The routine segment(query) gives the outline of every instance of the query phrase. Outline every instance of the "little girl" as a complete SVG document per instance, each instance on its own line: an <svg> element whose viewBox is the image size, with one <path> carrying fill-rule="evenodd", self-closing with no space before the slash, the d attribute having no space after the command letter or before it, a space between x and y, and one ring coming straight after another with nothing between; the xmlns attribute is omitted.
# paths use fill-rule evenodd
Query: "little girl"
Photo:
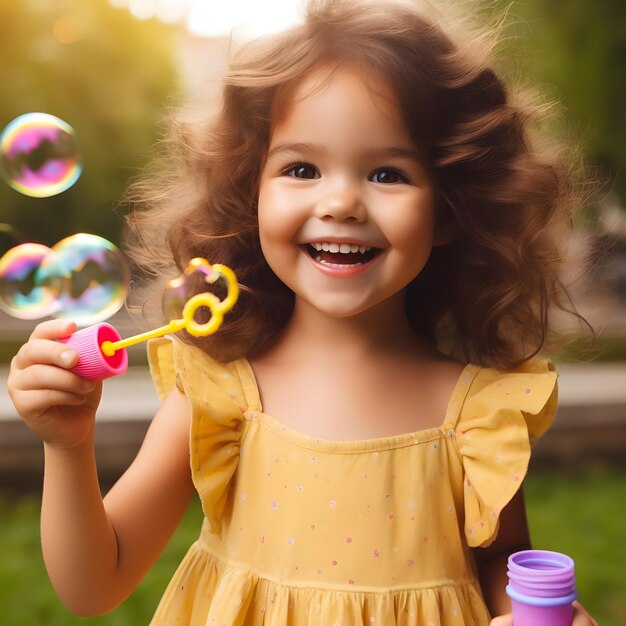
<svg viewBox="0 0 626 626"><path fill-rule="evenodd" d="M576 196L565 164L542 159L532 150L527 131L530 109L513 103L476 42L454 37L410 3L330 0L311 4L304 26L246 46L232 63L218 110L173 124L174 147L166 171L141 188L147 209L132 216L135 260L154 275L173 275L197 255L233 267L241 285L242 297L217 334L202 340L186 335L157 340L149 344L150 365L162 402L136 460L103 500L98 485L93 443L94 419L102 388L71 373L78 356L56 340L75 330L65 320L41 323L13 361L9 382L10 395L23 419L44 442L45 468L42 519L43 554L56 591L71 610L85 616L110 610L131 594L168 542L196 490L206 515L198 541L192 545L161 600L152 625L341 625L502 626L512 624L505 588L507 555L530 546L521 487L529 461L531 443L549 428L556 406L556 374L551 363L534 357L544 344L549 306L565 306L558 275ZM594 620L577 604L575 626L590 626Z"/></svg>

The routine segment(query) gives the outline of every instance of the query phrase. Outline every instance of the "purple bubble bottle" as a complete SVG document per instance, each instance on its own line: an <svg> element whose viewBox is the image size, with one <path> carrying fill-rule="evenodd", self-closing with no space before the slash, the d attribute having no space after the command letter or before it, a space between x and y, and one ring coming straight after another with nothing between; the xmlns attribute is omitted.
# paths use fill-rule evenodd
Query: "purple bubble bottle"
<svg viewBox="0 0 626 626"><path fill-rule="evenodd" d="M572 603L578 596L575 585L574 561L568 556L557 552L538 550L528 550L511 554L508 560L508 570L509 584L506 589L507 595L511 598L514 626L571 626L573 615Z"/></svg>

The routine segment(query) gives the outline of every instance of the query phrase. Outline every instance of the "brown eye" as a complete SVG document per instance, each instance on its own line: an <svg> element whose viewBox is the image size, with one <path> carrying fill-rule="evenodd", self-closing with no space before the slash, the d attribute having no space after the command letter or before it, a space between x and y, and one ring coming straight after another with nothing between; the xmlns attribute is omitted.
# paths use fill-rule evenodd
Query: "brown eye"
<svg viewBox="0 0 626 626"><path fill-rule="evenodd" d="M376 183L385 184L408 183L408 178L396 168L386 167L375 171L371 176L371 180Z"/></svg>
<svg viewBox="0 0 626 626"><path fill-rule="evenodd" d="M306 163L299 163L289 167L284 173L288 176L296 178L305 179L316 179L321 177L318 171L313 165Z"/></svg>

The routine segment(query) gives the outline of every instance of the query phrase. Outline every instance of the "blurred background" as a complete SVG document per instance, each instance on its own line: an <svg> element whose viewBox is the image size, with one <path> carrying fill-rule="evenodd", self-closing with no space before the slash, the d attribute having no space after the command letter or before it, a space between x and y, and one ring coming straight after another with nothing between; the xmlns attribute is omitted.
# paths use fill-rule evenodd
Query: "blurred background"
<svg viewBox="0 0 626 626"><path fill-rule="evenodd" d="M526 0L516 3L489 0L481 6L486 21L506 7L507 25L498 58L513 81L523 78L560 103L559 127L583 148L587 162L604 186L577 225L569 278L576 306L599 333L593 345L583 327L567 327L571 340L565 348L549 353L560 369L561 401L556 425L537 446L525 489L534 546L568 553L576 560L581 598L602 626L626 625L626 4L621 0ZM248 38L284 28L299 19L295 0L230 0L226 3L205 0L0 0L0 129L22 114L41 110L67 121L76 132L83 172L76 183L58 196L35 198L22 194L0 181L0 256L19 243L36 242L49 246L78 232L92 233L119 244L122 237L124 207L119 204L125 189L157 151L168 110L190 98L202 97L216 91L230 49ZM14 626L91 624L104 626L148 623L161 593L183 554L198 532L202 514L198 505L193 505L162 559L127 603L108 616L86 620L69 615L54 595L42 565L38 532L39 496L41 484L41 448L17 418L6 394L7 364L37 322L0 314L0 623ZM126 376L108 381L98 422L97 451L103 489L107 489L133 457L158 403L146 371L143 347L131 351L131 368ZM111 320L124 337L138 330L123 309ZM586 257L596 260L592 273L581 272Z"/></svg>

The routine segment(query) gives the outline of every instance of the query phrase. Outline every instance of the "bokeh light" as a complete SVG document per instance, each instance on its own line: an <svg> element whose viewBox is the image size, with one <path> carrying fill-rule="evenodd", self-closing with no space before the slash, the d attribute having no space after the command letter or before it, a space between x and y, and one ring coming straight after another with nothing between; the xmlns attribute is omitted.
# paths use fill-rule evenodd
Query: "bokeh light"
<svg viewBox="0 0 626 626"><path fill-rule="evenodd" d="M86 25L75 16L70 15L66 15L57 19L52 28L52 32L55 39L62 44L72 44L84 38L86 33Z"/></svg>
<svg viewBox="0 0 626 626"><path fill-rule="evenodd" d="M25 114L20 116L7 125L0 136L0 170L5 180L12 188L25 195L39 198L53 196L70 188L79 178L82 170L74 130L64 121L54 116L44 113L35 112Z"/></svg>
<svg viewBox="0 0 626 626"><path fill-rule="evenodd" d="M273 0L269 2L259 2L255 0L231 0L227 2L210 2L206 0L108 0L112 5L121 8L126 7L136 19L145 20L156 18L167 23L185 22L189 32L199 37L219 37L231 35L236 39L247 39L280 31L302 22L302 2L298 0Z"/></svg>
<svg viewBox="0 0 626 626"><path fill-rule="evenodd" d="M113 243L99 236L84 233L80 233L63 239L51 248L53 254L48 255L42 262L37 276L42 283L54 286L58 294L58 306L54 316L74 320L78 326L85 326L108 319L123 306L127 295L130 276L127 262L123 254Z"/></svg>
<svg viewBox="0 0 626 626"><path fill-rule="evenodd" d="M44 245L36 243L25 243L12 248L0 258L0 309L15 318L27 320L39 319L53 313L58 307L59 284L52 283L45 281L39 273L39 269L44 260L52 253L51 249Z"/></svg>

